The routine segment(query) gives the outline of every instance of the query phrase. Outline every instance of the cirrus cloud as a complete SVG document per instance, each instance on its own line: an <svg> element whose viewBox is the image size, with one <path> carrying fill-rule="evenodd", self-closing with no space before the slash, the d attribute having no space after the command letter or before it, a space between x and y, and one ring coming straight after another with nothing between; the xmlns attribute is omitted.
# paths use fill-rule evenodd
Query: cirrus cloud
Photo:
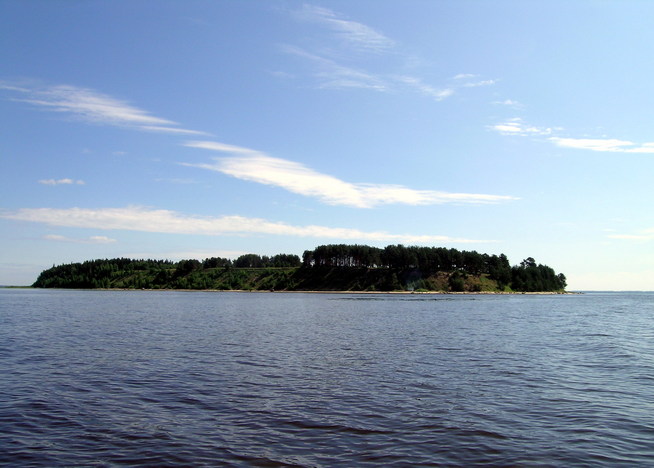
<svg viewBox="0 0 654 468"><path fill-rule="evenodd" d="M113 239L105 236L91 236L87 238L72 238L60 235L51 234L43 236L44 239L49 240L61 242L75 243L82 244L104 244L115 243L117 239Z"/></svg>
<svg viewBox="0 0 654 468"><path fill-rule="evenodd" d="M218 236L229 235L256 235L261 234L347 240L355 240L377 242L394 242L420 244L439 243L474 243L495 242L491 240L478 240L437 235L394 234L383 231L362 231L357 229L321 226L315 225L299 226L257 218L250 218L236 215L215 217L182 214L171 210L156 209L139 206L129 206L120 208L109 208L93 209L76 207L63 209L47 208L24 208L13 211L0 212L0 218L18 221L41 223L52 226L92 229L139 231L143 232Z"/></svg>
<svg viewBox="0 0 654 468"><path fill-rule="evenodd" d="M335 89L356 88L384 92L390 90L390 84L381 76L354 67L341 64L333 60L305 50L295 46L286 45L281 47L282 51L288 54L297 56L312 63L315 68L314 74L319 83L318 87L321 89Z"/></svg>
<svg viewBox="0 0 654 468"><path fill-rule="evenodd" d="M630 141L615 139L597 139L575 138L565 138L553 137L549 139L558 146L577 149L584 149L593 151L606 152L639 153L654 153L654 142L644 143L640 145Z"/></svg>
<svg viewBox="0 0 654 468"><path fill-rule="evenodd" d="M505 135L528 136L539 136L552 134L552 129L545 127L539 127L526 124L521 118L511 118L490 127L493 130Z"/></svg>
<svg viewBox="0 0 654 468"><path fill-rule="evenodd" d="M396 79L400 82L414 89L424 95L432 98L437 101L441 101L444 99L453 95L456 91L451 87L436 87L425 83L419 78L411 76L398 76Z"/></svg>
<svg viewBox="0 0 654 468"><path fill-rule="evenodd" d="M94 90L70 85L27 85L17 86L4 82L0 82L0 90L22 94L16 101L25 102L50 111L73 115L82 120L89 123L117 126L145 131L162 133L206 135L204 132L179 128L179 124L173 121L155 116L126 102L98 92Z"/></svg>
<svg viewBox="0 0 654 468"><path fill-rule="evenodd" d="M338 38L349 46L355 49L367 52L379 53L394 47L395 42L378 31L362 23L347 19L339 15L335 12L326 8L305 4L302 8L294 13L295 17L303 21L320 24L333 31L337 38Z"/></svg>
<svg viewBox="0 0 654 468"><path fill-rule="evenodd" d="M554 128L533 126L525 123L520 117L505 120L489 127L492 130L504 135L523 136L548 136L547 140L559 147L600 152L629 153L651 154L654 153L654 142L636 143L631 141L612 138L587 138L565 137L556 136L556 133L563 129L559 127Z"/></svg>
<svg viewBox="0 0 654 468"><path fill-rule="evenodd" d="M619 240L634 241L649 241L654 240L654 228L645 229L641 230L634 234L611 234L606 237Z"/></svg>
<svg viewBox="0 0 654 468"><path fill-rule="evenodd" d="M279 187L300 195L316 198L325 203L332 205L341 205L359 208L368 208L388 204L427 205L450 203L459 204L485 204L503 202L518 199L514 196L462 193L454 193L430 190L415 190L401 185L360 183L350 183L329 175L323 174L294 161L271 157L259 151L211 141L191 141L184 146L211 150L231 155L226 157L214 158L212 163L181 163L182 165L215 171L240 179L267 185Z"/></svg>
<svg viewBox="0 0 654 468"><path fill-rule="evenodd" d="M64 178L60 179L42 179L37 182L43 185L49 185L53 186L58 185L85 185L85 182L82 180L76 180L68 178Z"/></svg>
<svg viewBox="0 0 654 468"><path fill-rule="evenodd" d="M336 12L327 8L306 4L301 8L292 12L291 16L298 21L317 25L303 44L302 48L292 45L281 45L280 50L285 53L296 56L310 63L319 89L361 89L387 93L401 92L408 90L438 101L448 98L461 89L495 85L496 79L481 79L475 74L458 74L451 79L447 85L432 85L420 76L408 75L403 71L414 68L411 63L415 62L415 55L403 53L397 42L370 26L347 18ZM281 77L296 76L283 71L276 71L276 75Z"/></svg>

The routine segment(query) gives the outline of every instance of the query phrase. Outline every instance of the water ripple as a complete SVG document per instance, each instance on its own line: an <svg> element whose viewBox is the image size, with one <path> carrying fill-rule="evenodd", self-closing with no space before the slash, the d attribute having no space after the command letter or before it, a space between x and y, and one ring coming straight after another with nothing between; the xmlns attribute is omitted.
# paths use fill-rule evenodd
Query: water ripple
<svg viewBox="0 0 654 468"><path fill-rule="evenodd" d="M515 296L373 296L181 293L177 292L1 291L0 296L0 424L0 466L260 466L264 467L375 466L620 466L648 465L654 458L654 344L653 295Z"/></svg>

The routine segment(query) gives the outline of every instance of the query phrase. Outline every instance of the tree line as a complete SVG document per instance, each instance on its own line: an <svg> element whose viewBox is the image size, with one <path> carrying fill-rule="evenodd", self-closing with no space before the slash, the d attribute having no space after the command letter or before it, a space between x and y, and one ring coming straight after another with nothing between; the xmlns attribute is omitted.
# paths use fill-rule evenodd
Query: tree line
<svg viewBox="0 0 654 468"><path fill-rule="evenodd" d="M458 279L463 275L486 275L497 282L500 290L508 286L515 291L553 291L564 290L567 284L564 274L556 274L553 269L545 265L537 264L533 258L529 257L518 265L511 266L506 255L490 255L473 251L460 251L454 248L389 245L384 248L378 248L365 245L330 244L319 246L312 250L304 251L301 265L312 268L323 267L385 268L399 270L418 270L427 275L439 272L460 273L454 276L454 290L459 284Z"/></svg>
<svg viewBox="0 0 654 468"><path fill-rule="evenodd" d="M199 278L203 272L218 268L228 269L237 268L297 268L302 265L298 255L281 254L270 257L253 254L245 254L233 260L219 257L212 257L200 261L196 259L181 260L177 262L166 260L116 258L112 259L101 259L55 266L40 273L32 287L83 288L98 288L121 287L134 288L149 287L153 285L164 287L200 289L192 286L199 283L190 284L187 277L192 274Z"/></svg>
<svg viewBox="0 0 654 468"><path fill-rule="evenodd" d="M505 254L491 255L451 248L392 245L380 248L363 245L329 244L305 251L301 258L292 254L280 254L272 256L262 256L255 254L244 254L233 260L219 257L208 258L202 261L194 259L177 261L144 259L136 260L124 258L97 260L59 265L43 271L34 283L33 287L84 288L163 288L203 289L296 288L333 289L337 287L347 287L353 290L405 290L414 288L432 290L471 291L480 290L482 278L490 279L494 291L560 291L566 288L566 277L545 265L538 264L530 257L512 267Z"/></svg>

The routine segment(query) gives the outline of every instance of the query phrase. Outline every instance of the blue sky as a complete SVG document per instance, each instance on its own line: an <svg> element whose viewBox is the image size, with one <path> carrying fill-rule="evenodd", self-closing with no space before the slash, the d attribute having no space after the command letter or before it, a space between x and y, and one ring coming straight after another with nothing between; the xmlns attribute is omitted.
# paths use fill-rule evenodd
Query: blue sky
<svg viewBox="0 0 654 468"><path fill-rule="evenodd" d="M514 265L529 256L567 275L570 290L654 290L654 127L654 28L654 3L646 1L458 1L378 0L312 2L278 1L26 1L0 1L0 284L31 284L40 271L55 264L114 257L174 259L302 252L324 243L432 245L507 255Z"/></svg>

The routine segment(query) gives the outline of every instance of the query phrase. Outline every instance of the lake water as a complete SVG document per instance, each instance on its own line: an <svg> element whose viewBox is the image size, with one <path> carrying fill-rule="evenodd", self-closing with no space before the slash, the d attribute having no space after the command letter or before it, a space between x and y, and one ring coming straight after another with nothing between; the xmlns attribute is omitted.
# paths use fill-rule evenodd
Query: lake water
<svg viewBox="0 0 654 468"><path fill-rule="evenodd" d="M13 290L0 291L0 464L7 466L105 466L128 465L171 466L465 466L484 464L499 466L652 466L654 462L654 293L597 293L547 296L417 295L369 295L120 291Z"/></svg>

